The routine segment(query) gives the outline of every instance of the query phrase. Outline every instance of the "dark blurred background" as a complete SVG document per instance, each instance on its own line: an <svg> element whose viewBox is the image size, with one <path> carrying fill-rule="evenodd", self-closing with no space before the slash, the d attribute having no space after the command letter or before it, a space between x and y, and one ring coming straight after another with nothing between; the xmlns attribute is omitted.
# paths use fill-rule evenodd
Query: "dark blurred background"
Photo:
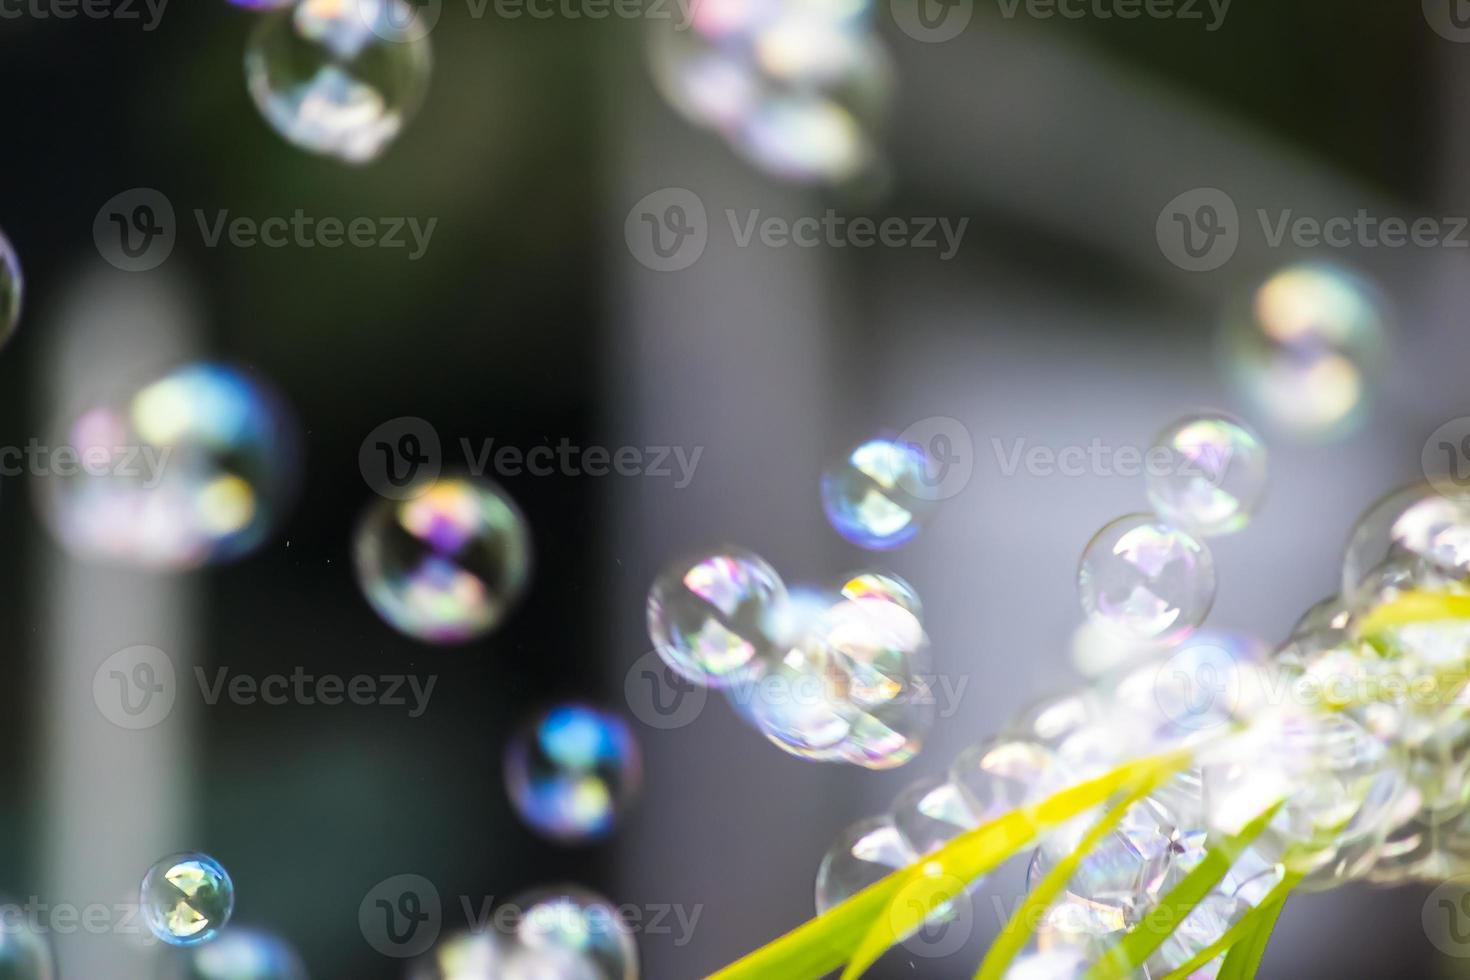
<svg viewBox="0 0 1470 980"><path fill-rule="evenodd" d="M0 361L0 443L19 446L46 429L49 336L84 280L111 273L92 244L93 217L108 198L139 185L163 191L180 215L179 247L153 278L186 294L197 348L269 377L293 404L306 437L303 492L272 542L240 564L160 580L182 625L108 616L118 572L72 570L37 518L22 477L0 490L0 614L9 625L0 703L0 892L80 905L127 898L77 871L114 847L140 877L150 850L207 849L234 873L240 922L270 927L299 947L314 977L401 977L359 932L357 906L376 882L403 872L428 877L446 900L446 929L463 924L457 896L500 899L537 884L577 880L621 903L700 907L694 935L639 935L646 978L704 975L810 916L815 867L833 837L1043 694L1081 683L1069 663L1076 555L1105 520L1143 506L1142 486L1122 478L1003 477L990 440L1143 445L1166 421L1203 404L1249 413L1222 382L1212 340L1222 304L1294 254L1251 247L1211 275L1183 273L1161 257L1152 232L1160 207L1189 187L1222 186L1246 209L1288 207L1320 213L1466 214L1470 49L1430 31L1417 4L1235 3L1218 32L1175 21L1007 20L983 3L962 38L921 45L877 13L896 66L887 194L877 199L775 183L662 105L646 75L639 21L475 19L450 2L433 37L436 61L428 103L394 148L371 167L351 168L290 148L259 119L242 82L241 55L254 18L220 0L173 0L156 31L113 20L0 19L0 220L28 273L27 316ZM625 710L623 677L645 650L643 594L669 555L727 539L761 552L790 580L825 581L856 566L891 566L920 589L940 670L969 679L964 701L917 760L892 774L818 766L779 754L715 698L692 726L665 732L634 722L646 761L646 789L614 838L572 850L544 843L514 817L500 779L505 739L535 705L571 695ZM462 648L429 648L394 633L364 603L351 575L350 531L371 496L356 462L366 434L399 415L427 418L447 444L492 437L501 445L703 446L697 479L526 477L503 480L530 520L538 567L526 602L502 631ZM1394 367L1360 431L1334 444L1305 444L1271 431L1273 492L1254 525L1215 547L1221 587L1211 623L1278 640L1305 607L1335 589L1341 542L1353 518L1378 494L1415 476L1423 438L1442 421L1470 413L1465 255L1411 249L1338 255L1374 275L1399 307ZM419 719L388 707L217 705L169 726L166 747L97 726L116 751L60 740L67 696L50 661L71 618L86 619L90 658L167 633L197 663L250 671L437 675L432 707ZM815 486L822 463L857 437L934 415L961 419L975 441L975 476L911 548L874 561L826 527ZM632 259L620 232L634 201L671 185L695 190L719 224L722 209L970 218L963 249L949 263L913 250L739 250L721 233L691 270L657 274ZM1265 962L1265 976L1452 976L1419 927L1423 890L1356 888L1292 901ZM400 215L439 219L429 253L417 263L394 251L206 248L192 225L194 208L250 215ZM997 875L977 901L970 952L934 960L895 950L879 975L967 977L1020 887L1019 872ZM67 966L99 960L61 936L63 977L95 977Z"/></svg>

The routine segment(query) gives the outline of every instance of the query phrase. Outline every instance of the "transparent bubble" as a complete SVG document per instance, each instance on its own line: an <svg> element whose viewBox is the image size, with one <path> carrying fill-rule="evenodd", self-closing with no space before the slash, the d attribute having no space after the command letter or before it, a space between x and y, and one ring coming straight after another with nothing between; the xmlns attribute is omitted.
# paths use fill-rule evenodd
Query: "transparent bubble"
<svg viewBox="0 0 1470 980"><path fill-rule="evenodd" d="M434 643L459 643L482 637L500 625L518 601L530 579L531 547L528 527L519 509L498 485L481 478L450 476L432 481L407 500L380 499L370 506L356 530L353 556L358 582L370 604L383 620L408 636Z"/></svg>
<svg viewBox="0 0 1470 980"><path fill-rule="evenodd" d="M1222 345L1234 380L1265 415L1282 427L1300 436L1323 438L1340 436L1354 428L1383 372L1390 326L1386 304L1376 287L1357 274L1326 262L1290 266L1274 274L1227 317L1222 332Z"/></svg>
<svg viewBox="0 0 1470 980"><path fill-rule="evenodd" d="M534 949L515 945L510 949L497 973L483 975L494 980L605 980L606 976L595 963L577 953L562 949Z"/></svg>
<svg viewBox="0 0 1470 980"><path fill-rule="evenodd" d="M149 869L141 885L140 902L148 927L161 941L174 946L194 946L214 940L226 924L233 910L235 898L234 886L227 872L216 860L202 853L188 852L163 858Z"/></svg>
<svg viewBox="0 0 1470 980"><path fill-rule="evenodd" d="M1053 750L1034 742L1010 739L994 739L970 747L959 754L950 770L950 780L957 788L977 820L987 821L1043 799L1064 788L1072 782L1072 775Z"/></svg>
<svg viewBox="0 0 1470 980"><path fill-rule="evenodd" d="M509 796L523 820L540 834L565 843L605 837L639 791L642 775L641 753L629 727L619 717L590 706L564 703L537 716L512 739L506 752L505 775Z"/></svg>
<svg viewBox="0 0 1470 980"><path fill-rule="evenodd" d="M494 931L486 931L457 933L440 940L431 951L412 964L407 975L407 980L500 980L509 951L507 940Z"/></svg>
<svg viewBox="0 0 1470 980"><path fill-rule="evenodd" d="M917 854L922 855L937 850L966 831L977 827L979 823L959 789L946 779L930 777L916 781L896 798L891 813L893 824L908 846Z"/></svg>
<svg viewBox="0 0 1470 980"><path fill-rule="evenodd" d="M822 500L829 523L847 540L861 547L874 550L891 550L914 539L932 509L932 503L923 497L928 461L923 450L915 444L885 439L874 439L860 445L824 472L821 483Z"/></svg>
<svg viewBox="0 0 1470 980"><path fill-rule="evenodd" d="M303 0L295 6L266 16L252 36L245 59L248 87L262 115L284 139L306 150L357 164L373 161L392 143L423 102L431 69L430 45L416 26L414 8L405 0Z"/></svg>
<svg viewBox="0 0 1470 980"><path fill-rule="evenodd" d="M616 908L604 898L574 884L536 890L513 898L510 905L520 913L514 938L528 950L574 957L591 969L587 975L596 980L636 980L639 972L638 949L631 930ZM579 971L570 976L583 976Z"/></svg>
<svg viewBox="0 0 1470 980"><path fill-rule="evenodd" d="M724 686L746 678L755 661L768 647L769 616L786 601L786 588L779 575L760 557L738 548L723 548L713 553L678 559L665 568L650 590L647 606L648 632L658 652L668 665L693 682L711 686Z"/></svg>
<svg viewBox="0 0 1470 980"><path fill-rule="evenodd" d="M6 236L0 231L0 347L8 342L18 325L21 311L24 284L22 272L18 257L12 245Z"/></svg>
<svg viewBox="0 0 1470 980"><path fill-rule="evenodd" d="M188 954L177 960L178 971L169 975L176 980L307 980L308 975L298 954L288 943L273 934L247 928L227 928L213 941L190 950Z"/></svg>
<svg viewBox="0 0 1470 980"><path fill-rule="evenodd" d="M933 720L936 704L923 674L928 665L927 638L919 621L906 607L881 597L841 600L828 607L797 645L778 649L765 659L757 678L728 691L732 700L772 742L791 754L807 758L843 761L873 769L890 769L908 762L921 748Z"/></svg>
<svg viewBox="0 0 1470 980"><path fill-rule="evenodd" d="M839 591L844 598L851 599L877 598L896 603L917 618L922 619L922 604L916 591L908 582L890 573L870 572L861 572L847 576Z"/></svg>
<svg viewBox="0 0 1470 980"><path fill-rule="evenodd" d="M1431 484L1421 482L1395 491L1374 504L1354 527L1345 552L1343 574L1343 596L1351 596L1358 592L1376 571L1392 567L1393 562L1420 564L1457 581L1470 580L1470 494L1453 496L1442 493ZM1413 574L1412 565L1399 564L1399 568Z"/></svg>
<svg viewBox="0 0 1470 980"><path fill-rule="evenodd" d="M1241 422L1218 415L1201 415L1179 420L1159 434L1151 454L1161 457L1148 468L1148 495L1155 512L1166 522L1205 536L1229 534L1242 529L1255 513L1265 489L1267 452L1263 442Z"/></svg>
<svg viewBox="0 0 1470 980"><path fill-rule="evenodd" d="M26 916L6 914L0 917L0 980L54 980L58 976L53 953L45 936L28 922ZM0 906L0 912L20 907L14 903Z"/></svg>
<svg viewBox="0 0 1470 980"><path fill-rule="evenodd" d="M258 548L269 536L294 498L299 466L299 445L295 424L280 398L264 383L235 368L220 364L193 362L109 398L100 399L65 420L51 441L52 454L37 461L44 484L43 511L58 541L78 558L164 569L184 569L237 559Z"/></svg>
<svg viewBox="0 0 1470 980"><path fill-rule="evenodd" d="M1153 515L1133 514L1117 519L1100 530L1085 549L1079 569L1079 586L1083 607L1093 621L1127 639L1151 642L1173 642L1185 637L1202 623L1214 602L1216 585L1213 559L1207 548L1189 533L1158 521Z"/></svg>
<svg viewBox="0 0 1470 980"><path fill-rule="evenodd" d="M879 817L862 821L846 829L837 839L820 862L816 882L816 910L820 915L895 871L914 862L920 856L908 845L889 817Z"/></svg>

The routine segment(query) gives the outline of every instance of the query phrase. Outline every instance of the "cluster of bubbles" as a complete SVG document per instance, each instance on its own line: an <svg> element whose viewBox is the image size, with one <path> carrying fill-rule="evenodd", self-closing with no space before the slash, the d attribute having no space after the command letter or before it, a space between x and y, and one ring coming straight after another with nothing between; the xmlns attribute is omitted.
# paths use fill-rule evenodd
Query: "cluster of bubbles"
<svg viewBox="0 0 1470 980"><path fill-rule="evenodd" d="M1129 808L1119 825L1083 858L1035 934L1035 949L1012 967L1014 978L1077 977L1148 915L1216 843L1278 807L1262 833L1151 956L1149 974L1170 974L1208 949L1291 872L1316 890L1359 879L1385 883L1443 879L1470 872L1470 621L1428 613L1364 632L1364 619L1390 602L1427 593L1470 600L1470 497L1447 496L1426 483L1395 492L1370 510L1352 532L1346 552L1342 593L1313 607L1276 651L1246 637L1201 632L1102 674L1081 691L1044 701L1023 713L1005 734L961 753L945 780L922 780L900 795L889 815L860 823L841 835L817 872L817 906L822 911L967 830L1138 758L1189 749L1193 765ZM1031 886L1074 851L1099 809L1044 835L1030 861ZM1219 960L1199 974L1213 977Z"/></svg>
<svg viewBox="0 0 1470 980"><path fill-rule="evenodd" d="M435 644L462 643L484 636L501 624L524 592L531 574L531 544L526 520L510 497L494 482L480 477L446 476L414 486L400 499L383 498L371 504L360 522L354 538L354 563L358 582L369 603L384 621L410 637Z"/></svg>
<svg viewBox="0 0 1470 980"><path fill-rule="evenodd" d="M9 239L0 230L0 347L8 342L18 325L21 312L24 280L18 257Z"/></svg>
<svg viewBox="0 0 1470 980"><path fill-rule="evenodd" d="M1227 313L1221 334L1224 359L1235 383L1265 417L1295 436L1320 439L1339 437L1356 427L1385 368L1391 317L1386 300L1375 285L1360 274L1330 263L1313 262L1286 267L1268 278Z"/></svg>
<svg viewBox="0 0 1470 980"><path fill-rule="evenodd" d="M238 6L267 11L249 40L245 60L247 86L262 116L285 140L309 152L360 165L373 161L387 149L419 109L427 91L432 62L428 31L414 0L235 0Z"/></svg>
<svg viewBox="0 0 1470 980"><path fill-rule="evenodd" d="M255 550L268 538L294 497L300 450L294 417L269 385L238 368L220 363L194 362L171 369L66 416L51 444L70 448L76 458L65 464L55 455L43 475L42 511L57 540L75 556L88 560L170 570L189 569L237 559Z"/></svg>
<svg viewBox="0 0 1470 980"><path fill-rule="evenodd" d="M1147 645L1167 645L1185 639L1201 625L1213 604L1216 586L1213 556L1201 538L1233 533L1246 525L1259 505L1266 483L1266 450L1260 439L1240 421L1218 415L1196 415L1177 421L1160 434L1149 451L1147 490L1154 513L1125 515L1102 528L1086 546L1079 566L1078 581L1082 604L1090 620L1125 642Z"/></svg>
<svg viewBox="0 0 1470 980"><path fill-rule="evenodd" d="M539 889L515 897L492 915L496 928L450 935L408 969L407 980L638 980L639 966L637 947L629 926L617 908L597 894L575 885Z"/></svg>
<svg viewBox="0 0 1470 980"><path fill-rule="evenodd" d="M919 444L898 439L878 438L867 440L824 469L821 480L821 494L824 512L833 529L850 542L868 550L892 550L910 542L919 532L936 505L929 481L930 457Z"/></svg>
<svg viewBox="0 0 1470 980"><path fill-rule="evenodd" d="M687 22L657 21L649 40L649 60L655 83L671 106L697 125L714 130L752 164L781 179L802 182L842 182L874 173L881 163L874 136L886 112L892 82L888 56L873 26L871 0L702 0L688 8Z"/></svg>
<svg viewBox="0 0 1470 980"><path fill-rule="evenodd" d="M230 876L219 862L206 854L188 852L171 855L159 860L147 872L140 887L140 906L144 919L152 933L166 944L179 947L199 946L215 939L228 922L235 904L235 889Z"/></svg>
<svg viewBox="0 0 1470 980"><path fill-rule="evenodd" d="M540 834L562 843L574 843L607 836L638 792L642 776L641 753L629 727L621 718L598 708L581 704L561 704L537 715L513 737L505 754L504 773L509 796L522 819Z"/></svg>
<svg viewBox="0 0 1470 980"><path fill-rule="evenodd" d="M694 683L723 690L737 711L783 751L807 759L845 762L875 769L893 768L910 760L921 748L934 717L934 699L926 679L929 660L921 606L913 588L892 574L855 573L830 593L806 588L789 592L778 573L760 557L742 549L728 547L675 560L659 576L649 592L647 612L649 634L659 655L673 670Z"/></svg>

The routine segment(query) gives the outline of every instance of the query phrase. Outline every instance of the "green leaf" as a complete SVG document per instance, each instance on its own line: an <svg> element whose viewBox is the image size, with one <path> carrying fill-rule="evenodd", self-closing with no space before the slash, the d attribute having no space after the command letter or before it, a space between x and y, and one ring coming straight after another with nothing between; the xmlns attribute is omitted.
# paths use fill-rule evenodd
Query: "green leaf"
<svg viewBox="0 0 1470 980"><path fill-rule="evenodd" d="M1277 920L1286 900L1284 896L1268 905L1263 903L1260 909L1261 913L1252 926L1229 951L1216 980L1252 980L1256 974Z"/></svg>
<svg viewBox="0 0 1470 980"><path fill-rule="evenodd" d="M1114 980L1127 976L1146 962L1148 958L1225 876L1243 851L1265 830L1282 805L1279 801L1236 834L1226 838L1210 849L1195 867L1126 935L1121 938L1086 974L1086 980Z"/></svg>
<svg viewBox="0 0 1470 980"><path fill-rule="evenodd" d="M1219 940L1207 947L1190 960L1163 978L1163 980L1184 980L1236 945L1248 934L1252 934L1263 916L1276 914L1270 906L1281 904L1301 880L1300 874L1287 873L1279 883L1253 908L1243 916L1223 934Z"/></svg>
<svg viewBox="0 0 1470 980"><path fill-rule="evenodd" d="M1015 956L1024 948L1031 936L1034 927L1074 875L1080 863L1108 833L1112 831L1135 803L1150 793L1175 773L1155 772L1136 784L1123 800L1114 806L1089 829L1076 848L1047 873L1016 910L988 951L976 974L976 980L997 980L1002 977Z"/></svg>
<svg viewBox="0 0 1470 980"><path fill-rule="evenodd" d="M1392 601L1379 605L1358 623L1358 634L1369 642L1381 639L1384 633L1396 627L1436 621L1470 619L1470 596L1415 590L1404 593Z"/></svg>

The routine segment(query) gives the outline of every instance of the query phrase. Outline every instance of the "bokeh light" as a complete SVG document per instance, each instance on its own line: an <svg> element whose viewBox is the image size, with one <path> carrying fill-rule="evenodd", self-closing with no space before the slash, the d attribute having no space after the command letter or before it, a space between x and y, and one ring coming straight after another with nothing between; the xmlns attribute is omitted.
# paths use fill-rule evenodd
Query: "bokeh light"
<svg viewBox="0 0 1470 980"><path fill-rule="evenodd" d="M169 974L170 980L308 980L308 974L297 952L283 938L257 929L232 927L224 930L211 942L196 947L172 962L177 969Z"/></svg>
<svg viewBox="0 0 1470 980"><path fill-rule="evenodd" d="M635 798L642 783L641 753L630 728L622 719L604 710L581 704L561 704L536 716L512 738L505 754L504 771L508 794L518 813L528 825L542 835L559 842L572 843L607 836Z"/></svg>

